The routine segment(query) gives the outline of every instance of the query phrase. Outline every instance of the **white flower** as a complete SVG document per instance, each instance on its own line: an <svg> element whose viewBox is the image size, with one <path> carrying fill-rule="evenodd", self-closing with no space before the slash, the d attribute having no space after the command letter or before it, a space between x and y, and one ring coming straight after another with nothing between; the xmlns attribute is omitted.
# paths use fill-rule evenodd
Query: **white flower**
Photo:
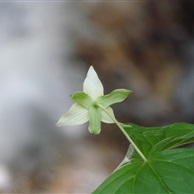
<svg viewBox="0 0 194 194"><path fill-rule="evenodd" d="M75 102L67 113L63 115L60 119L57 124L57 126L75 125L79 125L89 121L89 131L94 134L99 134L101 130L101 121L107 123L114 123L113 119L111 118L114 118L114 114L112 109L110 105L123 101L131 92L130 90L120 89L115 90L108 95L104 95L104 89L102 84L97 74L92 66L91 66L88 71L87 76L83 84L83 92L77 92L72 95L71 94L71 99Z"/></svg>

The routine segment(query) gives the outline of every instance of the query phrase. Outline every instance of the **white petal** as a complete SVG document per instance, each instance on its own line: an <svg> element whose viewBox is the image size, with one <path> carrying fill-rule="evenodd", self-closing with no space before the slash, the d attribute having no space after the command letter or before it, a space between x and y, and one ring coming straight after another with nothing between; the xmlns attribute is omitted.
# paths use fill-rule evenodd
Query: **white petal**
<svg viewBox="0 0 194 194"><path fill-rule="evenodd" d="M104 89L102 84L97 74L92 66L91 66L88 71L87 76L84 82L83 87L83 91L87 94L94 100L98 97L103 95L104 93Z"/></svg>
<svg viewBox="0 0 194 194"><path fill-rule="evenodd" d="M79 105L75 103L76 104L73 104L69 111L70 112L68 112L61 117L57 124L57 126L75 125L79 125L84 123L88 121L89 120L88 115L88 110Z"/></svg>
<svg viewBox="0 0 194 194"><path fill-rule="evenodd" d="M114 122L109 116L106 112L102 111L101 112L101 121L105 123L114 123ZM115 118L114 113L111 107L110 107L106 108L106 109L113 118Z"/></svg>

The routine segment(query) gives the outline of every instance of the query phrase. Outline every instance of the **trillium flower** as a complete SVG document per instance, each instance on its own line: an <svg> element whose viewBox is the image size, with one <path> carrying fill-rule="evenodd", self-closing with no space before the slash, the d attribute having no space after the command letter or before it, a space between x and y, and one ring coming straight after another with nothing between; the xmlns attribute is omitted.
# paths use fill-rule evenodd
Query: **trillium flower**
<svg viewBox="0 0 194 194"><path fill-rule="evenodd" d="M117 89L113 91L109 94L108 95L104 95L104 89L102 84L97 74L92 66L91 66L88 71L87 76L83 84L83 92L77 92L71 95L71 99L75 102L67 113L63 115L60 119L57 124L57 126L78 125L82 124L88 121L89 121L89 126L88 128L90 133L97 134L99 134L101 130L101 122L108 123L114 123L114 117L115 119L114 113L110 105L123 101L131 92L130 90L121 89Z"/></svg>

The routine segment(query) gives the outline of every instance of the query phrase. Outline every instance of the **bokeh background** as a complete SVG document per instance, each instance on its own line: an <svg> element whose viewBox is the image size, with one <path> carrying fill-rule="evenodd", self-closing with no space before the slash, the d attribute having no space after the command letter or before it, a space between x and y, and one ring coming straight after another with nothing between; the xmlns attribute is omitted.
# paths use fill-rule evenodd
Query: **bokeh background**
<svg viewBox="0 0 194 194"><path fill-rule="evenodd" d="M105 94L117 88L124 88L133 90L132 94L124 102L114 106L115 114L120 122L133 122L140 125L149 126L161 126L177 122L187 122L194 123L194 0L180 1L153 1L149 0L139 1L83 1L64 1L56 2L52 1L0 2L0 193L91 193L119 164L124 157L128 147L128 143L118 129L113 125L103 124L101 134L97 136L89 134L87 130L87 125L57 128L55 124L58 120L69 108L73 102L69 99L69 94L82 89L82 84L89 66L93 65L105 87Z"/></svg>

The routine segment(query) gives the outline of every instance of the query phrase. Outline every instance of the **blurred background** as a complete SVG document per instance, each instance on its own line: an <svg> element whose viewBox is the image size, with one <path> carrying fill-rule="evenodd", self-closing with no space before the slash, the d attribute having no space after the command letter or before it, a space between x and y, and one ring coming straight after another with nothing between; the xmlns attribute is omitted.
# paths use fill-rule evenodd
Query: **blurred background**
<svg viewBox="0 0 194 194"><path fill-rule="evenodd" d="M0 9L0 193L91 193L118 165L124 157L128 147L128 143L118 129L113 125L103 124L101 134L97 136L89 134L87 130L87 125L57 128L54 123L66 112L73 103L68 96L76 91L81 90L89 66L93 65L99 76L105 88L105 94L117 88L130 89L134 91L124 102L114 106L115 114L120 122L133 122L140 125L149 126L161 126L177 122L187 122L194 123L194 1L190 0L164 1L90 1L81 1L47 2L0 2Z"/></svg>

